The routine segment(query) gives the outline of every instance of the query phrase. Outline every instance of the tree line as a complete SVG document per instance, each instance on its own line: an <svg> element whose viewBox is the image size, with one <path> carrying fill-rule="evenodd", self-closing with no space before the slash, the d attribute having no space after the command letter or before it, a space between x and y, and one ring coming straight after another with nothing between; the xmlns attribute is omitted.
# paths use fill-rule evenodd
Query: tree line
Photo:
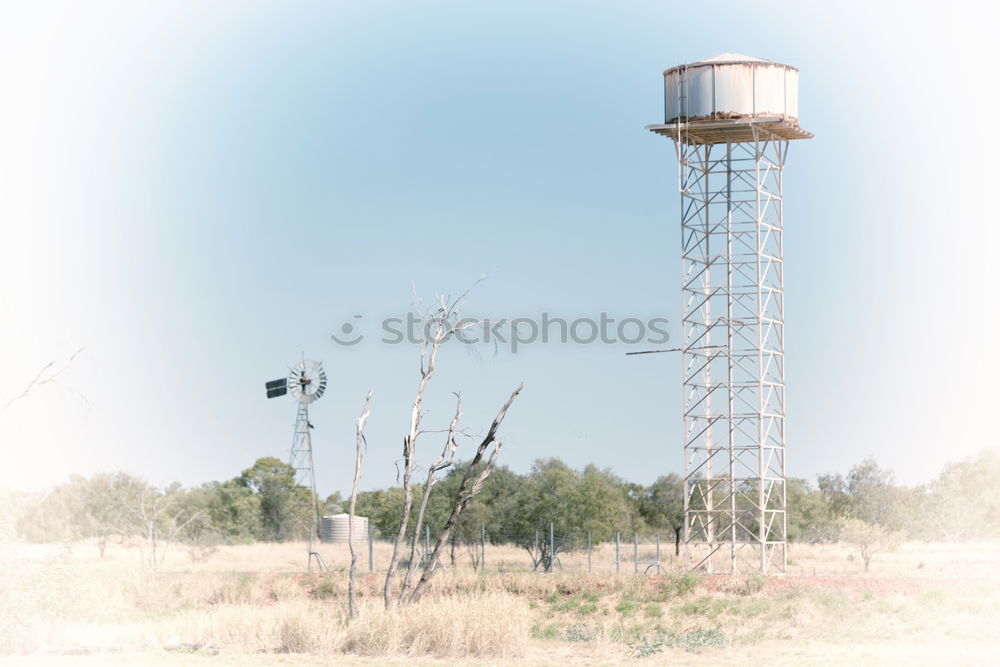
<svg viewBox="0 0 1000 667"><path fill-rule="evenodd" d="M165 543L182 543L194 560L205 556L216 545L305 539L312 518L310 491L295 482L295 469L276 458L262 458L230 480L183 489L178 483L159 489L127 473L104 473L86 477L75 476L46 493L3 503L4 524L21 539L38 542L94 539L102 553L111 540L137 547L150 568L159 566ZM452 532L451 552L485 538L489 543L520 545L541 561L547 557L549 527L558 537L561 551L612 540L616 533L660 534L663 539L679 540L683 524L683 481L677 474L666 474L647 486L626 481L609 470L590 465L576 470L557 458L539 459L525 475L497 465L478 496L469 503ZM955 541L1000 538L1000 452L991 449L969 459L947 464L932 482L916 486L897 485L892 471L867 458L845 474L819 474L816 484L792 477L787 482L788 540L794 542L871 542L870 551L877 551L893 540L910 539ZM399 528L403 489L394 487L358 493L356 514L368 517L376 538L390 538ZM436 534L448 518L454 493L467 468L459 462L438 482L428 500L423 524ZM338 492L319 501L321 514L344 513L347 504Z"/></svg>

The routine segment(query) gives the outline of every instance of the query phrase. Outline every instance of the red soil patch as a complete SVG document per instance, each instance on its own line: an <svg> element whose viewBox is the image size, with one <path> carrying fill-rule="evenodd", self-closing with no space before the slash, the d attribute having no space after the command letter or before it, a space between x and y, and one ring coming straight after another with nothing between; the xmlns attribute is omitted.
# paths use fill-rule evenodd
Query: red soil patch
<svg viewBox="0 0 1000 667"><path fill-rule="evenodd" d="M925 579L910 577L827 576L771 576L764 579L763 592L776 592L799 588L822 588L838 590L851 593L873 593L883 595L891 594L902 595L912 595L920 593L933 583ZM723 575L710 575L703 578L700 588L710 592L729 592L740 583L741 579Z"/></svg>

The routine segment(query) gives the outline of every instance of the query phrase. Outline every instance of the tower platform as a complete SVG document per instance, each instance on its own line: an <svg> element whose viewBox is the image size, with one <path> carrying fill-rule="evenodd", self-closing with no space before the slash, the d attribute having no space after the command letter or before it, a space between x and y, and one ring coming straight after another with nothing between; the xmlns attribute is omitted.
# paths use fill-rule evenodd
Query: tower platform
<svg viewBox="0 0 1000 667"><path fill-rule="evenodd" d="M693 144L717 144L745 142L751 142L755 140L754 128L786 140L810 139L815 136L799 127L797 123L780 117L760 117L756 118L740 118L716 120L691 120L679 123L646 125L645 129L677 141L682 133L684 143Z"/></svg>

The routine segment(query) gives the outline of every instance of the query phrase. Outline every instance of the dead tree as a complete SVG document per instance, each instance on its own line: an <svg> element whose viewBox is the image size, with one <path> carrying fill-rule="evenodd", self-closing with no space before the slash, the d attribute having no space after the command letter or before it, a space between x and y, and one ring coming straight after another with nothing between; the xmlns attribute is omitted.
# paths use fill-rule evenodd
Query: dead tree
<svg viewBox="0 0 1000 667"><path fill-rule="evenodd" d="M356 580L358 555L355 548L353 532L357 497L361 474L361 466L363 458L363 452L366 446L364 431L365 424L370 413L370 402L373 394L370 390L364 402L363 409L357 421L356 430L356 450L355 473L349 505L348 522L348 541L351 558L349 574L349 588L348 592L349 608L349 616L352 620L357 617L356 592ZM370 540L370 535L365 537Z"/></svg>
<svg viewBox="0 0 1000 667"><path fill-rule="evenodd" d="M468 541L465 545L469 559L474 571L479 572L483 559L479 543L475 541Z"/></svg>
<svg viewBox="0 0 1000 667"><path fill-rule="evenodd" d="M411 409L408 433L403 438L403 475L402 479L403 497L399 528L394 540L392 553L387 571L384 588L384 600L386 609L392 606L395 579L398 567L401 548L406 539L413 502L412 477L415 465L416 441L425 432L421 428L423 403L427 387L435 372L438 353L443 345L461 331L475 324L461 320L458 309L462 301L472 287L452 302L441 296L435 307L427 307L417 298L417 303L421 310L424 324L424 335L420 349L420 379Z"/></svg>
<svg viewBox="0 0 1000 667"><path fill-rule="evenodd" d="M523 384L517 387L495 417L486 435L480 443L474 456L466 470L454 497L454 503L449 517L437 538L426 562L420 579L406 601L418 600L424 588L436 569L437 562L441 548L448 539L465 507L472 498L479 493L485 481L493 471L502 443L496 440L497 431L511 405L523 389ZM489 454L484 464L483 459L488 450ZM482 463L481 469L476 469Z"/></svg>
<svg viewBox="0 0 1000 667"><path fill-rule="evenodd" d="M116 530L125 538L138 534L139 538L140 560L154 572L158 571L165 557L167 547L183 529L194 522L203 520L206 512L200 511L190 512L184 508L175 508L175 498L170 494L141 483L139 485L124 489L120 492L119 503L123 510Z"/></svg>
<svg viewBox="0 0 1000 667"><path fill-rule="evenodd" d="M426 510L432 489L438 480L437 473L449 467L453 464L457 446L456 440L458 433L457 427L461 417L461 398L456 393L456 411L447 431L447 439L441 454L437 460L429 467L416 522L410 544L410 551L409 562L400 593L400 601L404 601L410 588L413 575L417 567L417 561L416 554L418 541L423 527Z"/></svg>

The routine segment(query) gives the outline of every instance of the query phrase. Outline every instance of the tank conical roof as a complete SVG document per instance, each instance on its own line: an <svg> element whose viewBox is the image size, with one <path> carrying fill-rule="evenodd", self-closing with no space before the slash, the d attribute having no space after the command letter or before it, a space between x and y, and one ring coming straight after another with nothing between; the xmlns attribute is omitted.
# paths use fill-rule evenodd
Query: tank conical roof
<svg viewBox="0 0 1000 667"><path fill-rule="evenodd" d="M676 71L691 68L711 66L747 64L753 66L776 66L783 67L797 71L797 68L777 62L732 52L725 52L700 61L674 66L664 71L664 75Z"/></svg>
<svg viewBox="0 0 1000 667"><path fill-rule="evenodd" d="M742 54L729 52L725 52L712 57L691 64L697 64L741 62L770 62L764 59L749 56Z"/></svg>

